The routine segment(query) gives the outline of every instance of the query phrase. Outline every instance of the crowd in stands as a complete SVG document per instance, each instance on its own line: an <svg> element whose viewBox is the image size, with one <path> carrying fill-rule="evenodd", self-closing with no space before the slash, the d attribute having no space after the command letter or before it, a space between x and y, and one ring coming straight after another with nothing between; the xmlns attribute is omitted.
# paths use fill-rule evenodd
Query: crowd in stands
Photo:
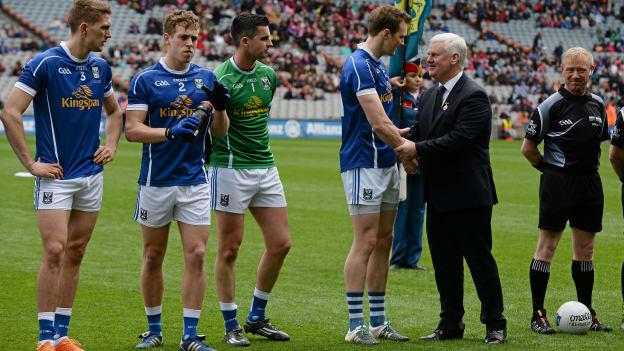
<svg viewBox="0 0 624 351"><path fill-rule="evenodd" d="M610 28L603 32L602 30L598 30L596 34L598 38L598 42L594 45L593 50L597 52L620 53L624 53L624 37L621 32L622 28L618 27L616 29Z"/></svg>
<svg viewBox="0 0 624 351"><path fill-rule="evenodd" d="M454 17L473 23L480 29L487 26L487 22L507 22L511 20L525 20L536 14L537 25L542 28L547 27L568 29L593 27L598 23L602 23L607 16L615 15L614 5L609 6L609 1L605 0L574 1L564 0L534 0L523 1L503 0L499 1L491 0L477 2L469 1L456 3L450 10Z"/></svg>
<svg viewBox="0 0 624 351"><path fill-rule="evenodd" d="M202 26L197 52L209 62L212 68L232 55L234 48L228 29L230 20L243 10L269 16L274 45L265 61L276 70L279 86L285 88L284 99L323 100L327 93L338 93L341 65L339 58L348 55L366 36L365 22L374 5L324 1L302 0L258 1L252 0L216 1L156 0L117 0L138 11L146 13L156 5L164 7L165 14L180 8L192 9L200 15ZM508 46L503 50L483 49L470 43L466 71L490 86L513 86L510 96L491 95L492 102L511 106L511 112L526 114L535 109L535 95L541 101L558 88L558 64L563 48L561 44L551 53L543 52L541 33L537 33L531 49ZM472 22L522 20L534 15L548 17L553 15L576 18L574 28L586 19L590 26L615 13L604 1L565 1L555 0L533 1L504 1L457 2L454 7L441 12L441 17L431 16L426 28L432 31L449 31L445 20L455 17ZM112 67L129 68L134 73L155 61L162 49L161 39L140 39L141 29L146 28L143 34L162 34L161 18L148 17L146 27L139 23L132 23L127 31L138 35L136 40L118 45L108 45L102 55ZM624 60L614 57L597 58L593 85L611 104L624 107ZM5 24L0 29L0 54L16 50L36 52L45 49L45 44L32 40L22 27ZM598 31L604 49L595 51L622 52L624 43L620 28ZM120 92L120 102L124 103L129 80L116 76L114 80L115 89ZM19 75L22 63L17 62L13 67L0 66L0 74ZM31 42L30 46L8 47L3 43L5 38L23 38L25 44ZM338 59L323 51L324 46L340 47ZM480 36L479 40L493 39L487 31Z"/></svg>

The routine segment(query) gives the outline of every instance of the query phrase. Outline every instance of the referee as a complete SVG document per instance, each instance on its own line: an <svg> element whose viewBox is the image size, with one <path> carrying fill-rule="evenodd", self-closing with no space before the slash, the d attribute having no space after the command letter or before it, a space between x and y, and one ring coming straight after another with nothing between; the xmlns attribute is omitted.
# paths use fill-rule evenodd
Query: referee
<svg viewBox="0 0 624 351"><path fill-rule="evenodd" d="M604 201L601 180L598 173L601 142L609 139L604 103L602 99L586 89L592 73L593 59L591 53L578 46L566 51L562 57L562 70L565 84L536 108L528 124L521 152L532 165L543 173L540 179L540 189L539 236L536 249L530 268L530 282L533 306L531 329L538 334L552 334L556 332L549 324L544 306L544 302L550 271L551 261L568 220L571 228L573 248L572 277L576 287L578 300L590 309L592 317L591 331L612 331L612 328L599 321L592 306L592 293L594 281L593 253L595 234L601 231ZM544 156L538 150L537 145L544 141Z"/></svg>

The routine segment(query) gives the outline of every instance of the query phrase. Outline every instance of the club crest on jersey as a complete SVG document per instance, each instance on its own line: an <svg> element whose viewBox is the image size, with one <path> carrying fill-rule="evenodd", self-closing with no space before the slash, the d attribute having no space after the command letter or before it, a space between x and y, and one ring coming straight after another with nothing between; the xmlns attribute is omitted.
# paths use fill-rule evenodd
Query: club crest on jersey
<svg viewBox="0 0 624 351"><path fill-rule="evenodd" d="M194 110L191 107L194 101L186 95L178 95L175 100L170 103L170 107L160 108L160 114L159 114L161 118L166 117L172 117L179 118L192 115Z"/></svg>
<svg viewBox="0 0 624 351"><path fill-rule="evenodd" d="M199 89L204 85L203 80L202 78L196 78L195 80L194 78L194 83L196 88Z"/></svg>
<svg viewBox="0 0 624 351"><path fill-rule="evenodd" d="M261 78L261 80L263 87L264 90L270 90L271 88L271 84L268 78L268 77L265 76Z"/></svg>
<svg viewBox="0 0 624 351"><path fill-rule="evenodd" d="M146 221L148 217L147 210L142 208L140 208L140 218L141 220Z"/></svg>
<svg viewBox="0 0 624 351"><path fill-rule="evenodd" d="M101 104L99 99L92 99L93 93L91 89L85 84L81 84L73 93L72 91L72 96L68 97L61 98L61 107L66 108L76 108L80 110L89 109L100 106Z"/></svg>
<svg viewBox="0 0 624 351"><path fill-rule="evenodd" d="M224 207L230 206L229 205L229 199L230 195L228 194L220 194L220 205Z"/></svg>
<svg viewBox="0 0 624 351"><path fill-rule="evenodd" d="M53 192L44 192L43 195L42 203L45 204L51 204L53 201Z"/></svg>
<svg viewBox="0 0 624 351"><path fill-rule="evenodd" d="M372 188L368 189L369 188L363 188L363 199L366 200L372 200L373 194L373 190Z"/></svg>
<svg viewBox="0 0 624 351"><path fill-rule="evenodd" d="M594 126L602 126L602 121L600 117L594 116L588 116L589 120L593 127Z"/></svg>
<svg viewBox="0 0 624 351"><path fill-rule="evenodd" d="M99 79L100 77L99 67L97 66L93 66L92 68L92 72L93 76L95 79Z"/></svg>

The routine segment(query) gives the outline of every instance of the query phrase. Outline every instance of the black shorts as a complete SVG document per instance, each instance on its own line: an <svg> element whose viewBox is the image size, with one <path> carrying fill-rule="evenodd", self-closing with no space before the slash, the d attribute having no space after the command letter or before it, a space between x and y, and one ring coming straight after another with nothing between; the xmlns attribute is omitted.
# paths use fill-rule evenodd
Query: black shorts
<svg viewBox="0 0 624 351"><path fill-rule="evenodd" d="M602 222L604 202L604 198L601 180L598 173L588 174L574 174L564 173L547 167L540 179L540 201L539 228L554 231L563 231L568 220L571 227L590 232L600 232L602 228Z"/></svg>

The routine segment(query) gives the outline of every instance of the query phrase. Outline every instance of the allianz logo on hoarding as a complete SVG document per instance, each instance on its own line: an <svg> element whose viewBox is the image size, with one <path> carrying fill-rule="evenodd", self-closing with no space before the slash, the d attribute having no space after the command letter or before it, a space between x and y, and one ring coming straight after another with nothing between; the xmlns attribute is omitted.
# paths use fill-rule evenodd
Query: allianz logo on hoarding
<svg viewBox="0 0 624 351"><path fill-rule="evenodd" d="M308 122L306 128L306 134L318 135L327 136L341 136L341 124L329 124L325 122Z"/></svg>

